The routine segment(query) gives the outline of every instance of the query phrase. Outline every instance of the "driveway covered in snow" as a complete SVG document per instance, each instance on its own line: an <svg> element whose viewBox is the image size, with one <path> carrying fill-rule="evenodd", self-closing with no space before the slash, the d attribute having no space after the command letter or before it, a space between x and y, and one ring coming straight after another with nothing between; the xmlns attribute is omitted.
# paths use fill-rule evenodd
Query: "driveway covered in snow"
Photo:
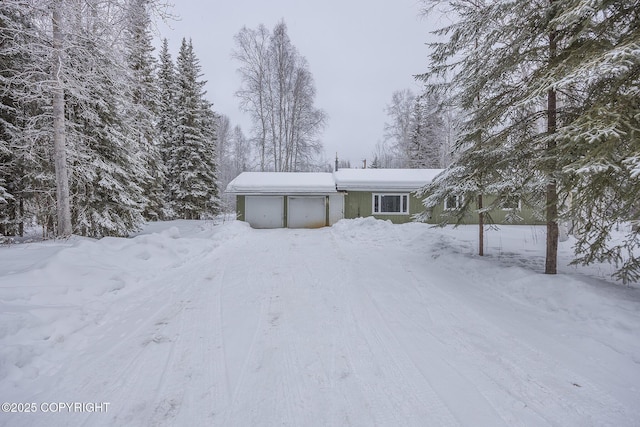
<svg viewBox="0 0 640 427"><path fill-rule="evenodd" d="M343 220L333 227L316 230L253 230L238 221L214 227L207 223L183 222L176 228L156 223L157 232L128 239L110 239L26 244L0 250L0 394L4 402L35 403L32 413L0 413L0 425L210 425L233 426L278 425L303 426L327 425L390 426L639 425L640 413L640 299L636 288L623 288L571 271L547 278L526 267L536 262L543 239L510 245L501 239L498 246L521 267L502 266L497 258L479 259L466 253L459 234L442 232L420 224L393 225L371 219ZM43 411L45 402L108 402L107 411L69 410Z"/></svg>

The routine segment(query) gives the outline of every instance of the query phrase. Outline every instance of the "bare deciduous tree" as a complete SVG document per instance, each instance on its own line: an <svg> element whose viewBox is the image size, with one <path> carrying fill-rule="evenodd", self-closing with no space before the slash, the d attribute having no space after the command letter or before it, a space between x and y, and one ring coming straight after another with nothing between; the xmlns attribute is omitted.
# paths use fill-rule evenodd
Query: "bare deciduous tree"
<svg viewBox="0 0 640 427"><path fill-rule="evenodd" d="M262 24L256 29L243 28L235 37L236 47L232 55L240 64L238 70L242 79L242 88L235 94L241 99L241 107L251 114L260 161L260 170L290 171L309 170L313 165L314 159L321 150L321 144L317 138L318 133L322 130L326 121L326 114L314 106L315 86L307 61L298 52L288 37L286 23L280 22L271 33Z"/></svg>

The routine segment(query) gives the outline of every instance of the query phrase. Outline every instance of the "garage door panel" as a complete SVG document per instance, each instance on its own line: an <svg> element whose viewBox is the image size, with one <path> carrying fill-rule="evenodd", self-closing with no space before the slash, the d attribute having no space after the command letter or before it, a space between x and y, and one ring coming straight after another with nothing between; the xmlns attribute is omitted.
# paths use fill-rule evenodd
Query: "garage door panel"
<svg viewBox="0 0 640 427"><path fill-rule="evenodd" d="M282 228L284 225L284 196L246 196L245 201L245 220L254 228Z"/></svg>
<svg viewBox="0 0 640 427"><path fill-rule="evenodd" d="M326 213L325 196L308 196L306 197L288 197L288 209L287 224L289 228L317 228L326 226Z"/></svg>

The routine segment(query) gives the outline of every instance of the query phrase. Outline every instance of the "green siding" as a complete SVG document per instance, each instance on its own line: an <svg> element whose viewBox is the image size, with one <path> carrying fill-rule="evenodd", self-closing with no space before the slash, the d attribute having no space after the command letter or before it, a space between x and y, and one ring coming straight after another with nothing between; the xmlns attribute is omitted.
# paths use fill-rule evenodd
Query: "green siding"
<svg viewBox="0 0 640 427"><path fill-rule="evenodd" d="M352 191L345 193L344 204L344 219L372 216L372 199L373 192L363 192ZM409 199L409 215L389 215L379 214L373 215L376 218L384 220L390 220L394 223L402 223L411 222L413 215L421 213L423 210L422 202L412 192ZM513 222L513 224L545 224L544 220L536 216L532 208L523 205L522 209L517 212L518 216L522 217L524 221L518 222ZM489 212L492 222L496 224L508 224L506 220L508 211L499 209ZM237 195L236 201L237 219L245 221L245 195ZM441 205L433 209L431 217L427 222L433 224L439 223L441 216L444 211L443 206ZM477 224L478 220L477 214L470 214L462 224ZM287 227L287 204L288 200L284 196L284 226ZM494 198L485 195L484 200L484 205L486 206L492 203ZM405 193L381 192L374 192L381 194L407 194ZM328 222L329 215L327 202L327 213L326 217Z"/></svg>
<svg viewBox="0 0 640 427"><path fill-rule="evenodd" d="M371 208L371 192L353 192L351 191L345 194L344 207L344 217L349 219L354 218L371 216L372 213Z"/></svg>
<svg viewBox="0 0 640 427"><path fill-rule="evenodd" d="M237 195L236 198L236 209L237 219L243 221L245 220L245 196L243 195Z"/></svg>
<svg viewBox="0 0 640 427"><path fill-rule="evenodd" d="M383 194L401 194L393 192L364 192L348 191L345 196L345 201L344 218L350 218L367 217L372 215L372 198L374 193ZM377 219L390 220L394 223L402 223L411 222L414 215L423 212L423 208L422 201L411 192L409 202L410 215L389 215L379 214L373 215ZM518 222L511 222L514 224L543 224L544 220L536 216L532 208L524 205L516 214L523 219ZM496 224L508 224L507 216L510 212L501 209L497 209L489 212L492 222ZM433 209L431 216L426 222L434 224L439 223L445 207L441 205ZM463 223L466 224L478 224L478 214L470 214ZM495 199L485 195L484 200L484 206L490 205Z"/></svg>
<svg viewBox="0 0 640 427"><path fill-rule="evenodd" d="M330 198L327 194L327 196L325 196L325 226L330 226L330 212L329 208Z"/></svg>
<svg viewBox="0 0 640 427"><path fill-rule="evenodd" d="M284 201L283 222L283 226L284 228L288 228L288 197L284 196L286 197L283 197Z"/></svg>
<svg viewBox="0 0 640 427"><path fill-rule="evenodd" d="M519 221L508 221L507 218L511 211L500 209L495 209L488 212L489 218L485 218L485 223L502 224L527 225L538 225L545 224L545 221L541 215L541 211L538 216L532 207L522 204L522 208L514 213L523 220ZM433 209L431 219L427 222L432 223L439 223L444 212L444 206L440 205ZM478 217L477 213L470 213L461 224L478 224ZM483 196L483 206L489 206L495 201L495 197L489 196ZM477 203L473 204L474 209L477 209Z"/></svg>
<svg viewBox="0 0 640 427"><path fill-rule="evenodd" d="M353 218L373 216L378 219L386 220L390 220L394 223L401 223L412 222L412 215L422 212L423 208L420 200L416 198L413 194L410 194L409 201L409 215L378 214L372 215L372 199L374 192L363 192L350 191L346 193L344 214L345 218ZM377 194L406 194L408 193L388 192L375 192Z"/></svg>

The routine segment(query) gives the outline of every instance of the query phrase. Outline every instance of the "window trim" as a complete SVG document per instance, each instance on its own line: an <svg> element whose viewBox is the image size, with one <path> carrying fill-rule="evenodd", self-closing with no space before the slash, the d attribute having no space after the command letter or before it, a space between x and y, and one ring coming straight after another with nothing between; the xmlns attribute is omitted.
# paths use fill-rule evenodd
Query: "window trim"
<svg viewBox="0 0 640 427"><path fill-rule="evenodd" d="M504 211L521 211L522 209L522 198L520 197L518 197L518 202L517 207L507 207L501 206L501 210Z"/></svg>
<svg viewBox="0 0 640 427"><path fill-rule="evenodd" d="M409 193L372 193L371 206L371 210L373 215L410 215L410 197ZM376 211L376 199L378 199L378 203L377 205L379 210L381 203L381 198L387 196L387 197L391 196L395 197L400 196L400 212L382 212ZM406 200L406 210L402 211L405 205Z"/></svg>
<svg viewBox="0 0 640 427"><path fill-rule="evenodd" d="M449 195L444 199L443 206L444 210L447 211L457 210L458 209L462 206L463 202L463 196L461 195L455 195L451 194L453 195ZM447 202L448 202L449 197L454 197L455 199L455 206L453 207L449 207Z"/></svg>

